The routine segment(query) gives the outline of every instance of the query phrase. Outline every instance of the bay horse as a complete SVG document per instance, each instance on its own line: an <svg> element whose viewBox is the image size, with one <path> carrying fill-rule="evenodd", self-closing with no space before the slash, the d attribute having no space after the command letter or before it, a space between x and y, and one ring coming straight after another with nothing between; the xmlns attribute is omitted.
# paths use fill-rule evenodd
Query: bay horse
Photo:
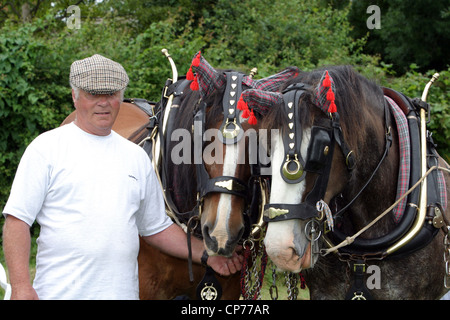
<svg viewBox="0 0 450 320"><path fill-rule="evenodd" d="M272 132L271 144L272 176L270 202L265 208L264 219L268 224L264 241L268 255L280 270L303 273L312 299L440 299L448 289L449 241L448 236L450 212L447 197L450 185L448 165L436 152L428 134L427 167L439 166L439 170L431 170L427 178L428 199L425 222L416 219L419 215L420 177L420 132L417 115L422 105L390 89L382 88L359 74L348 66L336 66L303 73L285 85L279 93L273 93L269 104L275 104L260 126ZM416 234L410 235L413 228L419 228Z"/></svg>
<svg viewBox="0 0 450 320"><path fill-rule="evenodd" d="M253 170L257 167L258 158L256 153L258 122L265 114L265 110L255 110L245 116L245 111L238 108L238 100L242 93L251 88L256 88L266 91L276 91L287 80L298 74L298 67L288 67L278 73L262 79L254 80L252 73L248 76L234 70L215 70L199 52L194 57L189 71L195 70L195 77L188 72L187 79L193 82L185 88L179 98L179 107L172 126L176 129L178 138L170 142L165 158L166 176L171 177L166 187L166 191L180 214L180 219L187 223L193 217L200 219L197 234L203 237L205 247L210 255L230 256L240 241L246 238L251 231L252 225L259 221L259 195L261 191L258 173ZM250 154L250 146L255 146L254 153ZM192 139L183 139L183 135Z"/></svg>

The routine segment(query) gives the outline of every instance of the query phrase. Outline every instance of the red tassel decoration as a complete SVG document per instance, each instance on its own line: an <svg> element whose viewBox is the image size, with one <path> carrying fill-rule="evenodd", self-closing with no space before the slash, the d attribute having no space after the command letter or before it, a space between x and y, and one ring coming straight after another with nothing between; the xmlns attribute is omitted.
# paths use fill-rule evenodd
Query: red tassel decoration
<svg viewBox="0 0 450 320"><path fill-rule="evenodd" d="M328 110L329 113L333 113L337 112L337 108L335 102L335 95L331 86L331 82L328 73L328 71L326 71L326 75L324 80L323 83L324 88L327 84L329 88L329 89L327 92L326 98L330 103Z"/></svg>
<svg viewBox="0 0 450 320"><path fill-rule="evenodd" d="M192 62L192 66L197 67L200 65L200 59L201 53L199 50L199 52L195 58L194 58Z"/></svg>
<svg viewBox="0 0 450 320"><path fill-rule="evenodd" d="M337 108L335 102L333 101L335 100L331 101L328 111L329 113L333 113L337 112Z"/></svg>
<svg viewBox="0 0 450 320"><path fill-rule="evenodd" d="M257 120L254 114L253 109L252 109L250 113L250 116L248 122L251 125L255 125L257 124Z"/></svg>
<svg viewBox="0 0 450 320"><path fill-rule="evenodd" d="M333 93L331 86L327 93L326 98L329 101L334 101L335 99L334 91Z"/></svg>
<svg viewBox="0 0 450 320"><path fill-rule="evenodd" d="M243 111L241 115L243 119L244 118L248 118L250 115L250 113L248 105L243 99L242 94L238 102L237 107L238 109Z"/></svg>
<svg viewBox="0 0 450 320"><path fill-rule="evenodd" d="M246 119L247 118L249 118L250 114L248 107L247 109L244 109L241 116Z"/></svg>
<svg viewBox="0 0 450 320"><path fill-rule="evenodd" d="M244 111L242 110L248 109L248 107L246 103L243 99L242 94L238 102L237 107L238 109Z"/></svg>
<svg viewBox="0 0 450 320"><path fill-rule="evenodd" d="M190 85L191 90L195 91L199 90L199 85L197 77L194 77L193 83L192 81Z"/></svg>
<svg viewBox="0 0 450 320"><path fill-rule="evenodd" d="M322 83L322 86L325 87L331 87L331 83L330 78L327 70L326 73L326 74L324 79Z"/></svg>
<svg viewBox="0 0 450 320"><path fill-rule="evenodd" d="M191 66L188 71L186 75L186 79L191 81L194 80L194 75L192 70L192 66Z"/></svg>

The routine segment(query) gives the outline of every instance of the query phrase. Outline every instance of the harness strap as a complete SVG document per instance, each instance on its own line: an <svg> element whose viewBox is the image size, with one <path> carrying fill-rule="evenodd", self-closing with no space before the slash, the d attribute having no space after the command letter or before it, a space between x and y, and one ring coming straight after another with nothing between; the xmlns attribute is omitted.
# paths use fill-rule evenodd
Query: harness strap
<svg viewBox="0 0 450 320"><path fill-rule="evenodd" d="M244 74L236 72L227 72L225 73L227 81L222 103L224 119L219 130L223 134L218 137L225 144L234 144L242 138L244 131L238 119L238 114L237 103L242 91L242 83Z"/></svg>
<svg viewBox="0 0 450 320"><path fill-rule="evenodd" d="M244 198L247 197L247 184L240 179L232 176L225 176L210 178L209 174L206 169L202 158L203 144L203 134L205 130L206 103L201 103L199 108L194 117L194 160L196 168L197 182L197 190L199 199L203 199L207 194L215 192L224 193L240 196Z"/></svg>
<svg viewBox="0 0 450 320"><path fill-rule="evenodd" d="M337 212L334 216L338 216L347 210L362 193L365 189L370 183L381 166L387 156L389 151L392 144L392 135L391 128L388 124L389 114L389 109L385 100L384 107L384 113L386 133L385 136L385 149L382 156L379 161L377 165L369 178L360 190L348 204Z"/></svg>
<svg viewBox="0 0 450 320"><path fill-rule="evenodd" d="M340 148L346 160L346 165L348 169L348 170L352 170L355 166L356 162L354 158L353 152L348 146L345 142L344 138L343 137L342 129L339 122L339 114L336 112L334 115L334 120L332 123L334 131L334 137Z"/></svg>
<svg viewBox="0 0 450 320"><path fill-rule="evenodd" d="M358 260L352 263L352 267L353 271L354 281L352 285L349 289L346 296L346 300L371 300L373 299L368 288L366 287L365 282L366 263L362 260Z"/></svg>

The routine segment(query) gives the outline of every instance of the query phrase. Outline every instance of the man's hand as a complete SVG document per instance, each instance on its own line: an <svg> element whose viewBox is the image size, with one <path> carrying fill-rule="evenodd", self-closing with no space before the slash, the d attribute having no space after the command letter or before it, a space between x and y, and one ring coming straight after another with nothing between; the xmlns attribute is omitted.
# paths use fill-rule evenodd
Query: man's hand
<svg viewBox="0 0 450 320"><path fill-rule="evenodd" d="M238 254L235 251L232 256L233 257L228 258L223 256L210 256L207 261L207 264L216 272L220 275L224 276L228 276L237 272L241 270L243 261L243 256Z"/></svg>

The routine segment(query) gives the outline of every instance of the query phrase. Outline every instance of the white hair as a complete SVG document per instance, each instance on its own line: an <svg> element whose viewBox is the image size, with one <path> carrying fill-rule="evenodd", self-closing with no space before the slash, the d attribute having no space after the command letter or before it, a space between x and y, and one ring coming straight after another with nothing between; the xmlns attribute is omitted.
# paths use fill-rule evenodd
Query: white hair
<svg viewBox="0 0 450 320"><path fill-rule="evenodd" d="M77 101L79 98L79 93L81 89L75 86L71 83L70 82L71 88L72 88L74 92L75 98ZM120 90L120 101L123 101L124 99L124 93L126 89L127 88Z"/></svg>

